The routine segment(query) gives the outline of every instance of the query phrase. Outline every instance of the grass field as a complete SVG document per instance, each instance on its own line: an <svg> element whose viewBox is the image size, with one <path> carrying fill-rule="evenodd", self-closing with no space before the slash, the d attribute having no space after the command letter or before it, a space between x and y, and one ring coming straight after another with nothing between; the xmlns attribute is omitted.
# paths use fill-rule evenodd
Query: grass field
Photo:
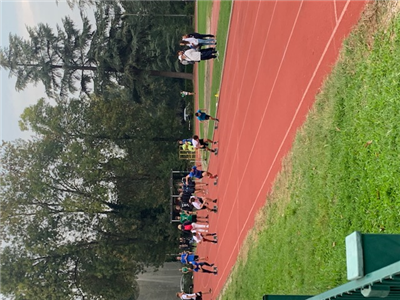
<svg viewBox="0 0 400 300"><path fill-rule="evenodd" d="M273 192L268 197L267 204L257 218L257 224L248 237L222 296L218 299L261 299L263 294L316 294L346 282L345 246L343 241L347 235L356 230L366 233L400 233L400 93L400 20L393 11L398 6L396 1L377 2L369 7L359 27L346 41L340 60L318 96L314 108L303 127L298 133L291 152L283 163L283 169L275 183Z"/></svg>

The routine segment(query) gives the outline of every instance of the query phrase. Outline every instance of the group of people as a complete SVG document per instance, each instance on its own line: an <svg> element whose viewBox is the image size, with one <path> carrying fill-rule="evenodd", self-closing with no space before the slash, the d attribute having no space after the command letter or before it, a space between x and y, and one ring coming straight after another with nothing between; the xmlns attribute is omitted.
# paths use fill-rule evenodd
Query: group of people
<svg viewBox="0 0 400 300"><path fill-rule="evenodd" d="M183 274L200 272L217 275L218 271L217 267L207 261L209 257L201 257L193 252L194 248L198 245L204 242L218 244L218 238L216 233L209 233L209 215L199 215L198 212L205 209L209 212L217 213L217 208L216 204L218 200L204 197L197 196L196 193L204 193L208 184L196 182L193 178L196 171L200 172L199 176L203 176L203 173L207 173L210 176L217 176L210 173L199 170L194 166L189 174L185 177L183 177L181 182L177 186L180 193L177 199L178 203L175 208L179 215L177 218L181 224L177 226L181 233L179 249L184 250L175 258L184 265L179 269ZM212 293L211 288L209 291L192 293L188 293L180 292L176 294L179 299L186 299L201 300L204 294Z"/></svg>
<svg viewBox="0 0 400 300"><path fill-rule="evenodd" d="M214 35L210 34L201 34L196 32L188 34L182 36L182 40L180 41L180 45L185 47L185 49L178 52L178 58L181 64L186 65L193 64L202 60L206 60L213 59L218 57L218 52L215 47L217 43ZM205 46L208 48L201 48Z"/></svg>
<svg viewBox="0 0 400 300"><path fill-rule="evenodd" d="M202 178L204 173L208 177L216 179L219 177L210 173L206 171L198 170L196 166L194 166L191 171L186 177L182 178L182 182L178 184L178 191L180 192L177 199L176 198L177 204L175 205L175 209L180 215L176 218L182 222L188 221L196 223L197 218L201 221L208 221L206 220L201 220L201 217L198 217L196 212L200 210L205 210L209 212L217 213L217 199L212 199L204 196L206 193L206 186L209 184L199 183L195 182L192 178ZM182 226L178 229L185 230L189 230L195 233L196 228L182 227ZM203 197L198 197L199 194L203 195ZM196 229L202 228L208 228L206 227L200 227Z"/></svg>
<svg viewBox="0 0 400 300"><path fill-rule="evenodd" d="M206 197L208 183L197 182L204 177L215 179L214 185L217 183L218 175L200 169L193 165L189 174L178 183L177 188L180 193L176 201L175 210L180 215L176 217L180 222L178 228L181 232L180 243L179 248L183 251L175 258L182 263L183 267L179 270L183 273L192 273L199 272L217 275L219 270L211 263L207 262L208 257L200 257L193 252L196 246L202 243L210 243L217 244L218 240L217 233L209 233L209 218L208 213L217 213L218 209L217 205L218 199L213 199ZM219 57L215 46L217 42L213 34L207 34L191 33L183 36L180 45L187 48L178 52L178 59L184 65ZM205 138L201 138L196 134L191 138L178 141L181 149L190 151L203 150L218 154L218 148L212 148L219 142ZM190 294L182 292L176 294L178 298L183 299L201 300L203 295L212 293L211 288L207 291L200 291ZM195 114L196 118L201 122L205 122L211 120L219 122L219 119L211 116L204 111L204 109L198 109ZM184 97L194 95L192 92L181 91L181 96ZM208 212L205 216L197 213L203 210Z"/></svg>
<svg viewBox="0 0 400 300"><path fill-rule="evenodd" d="M179 140L178 143L180 145L182 150L192 151L201 150L205 150L214 153L216 156L218 153L218 148L212 149L212 145L217 145L219 141L214 141L206 138L204 139L200 139L198 135L193 135L192 139L187 139ZM210 146L211 143L211 148Z"/></svg>
<svg viewBox="0 0 400 300"><path fill-rule="evenodd" d="M207 138L201 138L197 135L193 135L193 137L188 139L179 140L178 142L182 150L191 151L201 150L205 150L211 152L213 152L216 156L218 153L218 148L214 149L211 148L209 144L214 145L218 144L218 141L214 141ZM211 116L201 109L199 109L195 114L195 115L200 122L208 121L209 120L213 120L219 123L219 119Z"/></svg>
<svg viewBox="0 0 400 300"><path fill-rule="evenodd" d="M207 261L209 257L201 257L194 252L196 246L202 243L208 243L217 244L218 240L217 233L209 233L209 212L217 213L218 208L216 204L219 200L206 197L199 197L198 194L206 194L208 183L198 182L195 179L200 179L206 176L210 178L218 178L218 176L206 171L200 170L194 165L189 174L182 179L177 185L177 189L180 193L175 208L180 215L176 217L180 222L178 228L181 232L181 236L179 240L179 248L183 251L175 258L184 265L178 270L184 273L195 273L199 272L209 274L217 275L218 271L217 267ZM188 293L180 292L176 294L178 298L183 299L201 300L204 294L212 293L211 289L205 292L199 291L195 293ZM201 215L197 213L203 210L207 210L207 215ZM185 139L180 142L185 143Z"/></svg>

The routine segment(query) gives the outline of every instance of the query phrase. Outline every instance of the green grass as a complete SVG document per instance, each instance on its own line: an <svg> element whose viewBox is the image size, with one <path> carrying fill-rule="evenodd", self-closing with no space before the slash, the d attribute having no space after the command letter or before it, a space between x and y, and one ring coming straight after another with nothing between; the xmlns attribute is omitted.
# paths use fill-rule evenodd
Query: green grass
<svg viewBox="0 0 400 300"><path fill-rule="evenodd" d="M267 198L268 203L258 217L256 226L249 236L226 289L220 299L261 299L263 294L317 294L346 282L345 246L344 240L347 235L356 230L367 233L400 233L400 75L400 17L395 17L385 30L374 33L373 48L369 33L371 26L367 23L349 37L345 43L342 57L324 86L305 124L298 133L291 152L284 163L284 167L274 186L274 192Z"/></svg>

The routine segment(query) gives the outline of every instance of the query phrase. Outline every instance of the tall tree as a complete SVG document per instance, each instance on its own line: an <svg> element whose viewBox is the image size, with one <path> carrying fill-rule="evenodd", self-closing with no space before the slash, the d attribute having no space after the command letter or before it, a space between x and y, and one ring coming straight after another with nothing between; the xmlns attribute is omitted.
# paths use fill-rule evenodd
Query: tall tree
<svg viewBox="0 0 400 300"><path fill-rule="evenodd" d="M35 140L3 143L0 153L3 164L0 191L2 237L12 245L5 251L6 259L2 260L2 293L9 295L20 296L24 295L34 300L36 294L49 299L102 299L124 299L136 294L135 275L143 270L144 265L160 266L165 258L165 252L172 248L176 230L167 227L169 206L166 200L164 157L169 145L151 139L158 135L157 125L151 116L166 114L168 110L159 103L152 107L148 101L141 104L117 98L109 100L93 97L63 101L52 106L43 99L36 104L26 109L22 116L21 127L36 132ZM120 289L126 294L115 294L114 288Z"/></svg>
<svg viewBox="0 0 400 300"><path fill-rule="evenodd" d="M62 19L63 27L57 26L55 34L48 25L40 24L35 27L27 28L29 35L28 41L15 35L10 35L8 47L0 49L0 65L17 78L16 89L21 91L30 83L36 84L41 81L44 85L48 96L54 98L58 96L62 98L77 91L84 93L90 93L89 84L94 83L95 91L100 91L113 80L125 85L129 84L130 80L124 77L138 79L144 76L157 76L172 77L184 79L192 79L192 74L179 72L172 70L152 70L141 67L148 66L148 62L151 57L151 53L136 52L136 50L146 48L141 46L141 40L132 39L143 33L121 21L121 7L114 3L99 2L96 14L96 30L93 30L87 17L82 15L83 26L82 31L78 29L69 17ZM125 63L133 58L143 61L140 66L135 62Z"/></svg>
<svg viewBox="0 0 400 300"><path fill-rule="evenodd" d="M18 299L113 299L117 300L124 299L136 299L138 295L138 286L135 280L138 270L135 262L130 260L122 261L111 252L105 255L91 244L82 244L78 246L64 246L49 250L45 255L38 254L23 247L14 247L6 246L3 250L1 264L1 294Z"/></svg>
<svg viewBox="0 0 400 300"><path fill-rule="evenodd" d="M57 28L58 35L54 34L53 30L46 24L40 24L36 27L31 28L27 28L30 37L29 41L15 35L10 35L9 40L9 47L0 50L0 63L2 67L10 71L10 74L17 77L16 90L24 90L29 83L37 84L42 81L49 97L55 97L57 93L63 96L81 89L83 92L87 92L87 85L93 71L97 71L97 66L92 62L88 61L85 57L90 41L92 33L91 26L87 18L83 16L83 26L82 31L77 30L71 19L67 17L63 19L64 32L58 25Z"/></svg>

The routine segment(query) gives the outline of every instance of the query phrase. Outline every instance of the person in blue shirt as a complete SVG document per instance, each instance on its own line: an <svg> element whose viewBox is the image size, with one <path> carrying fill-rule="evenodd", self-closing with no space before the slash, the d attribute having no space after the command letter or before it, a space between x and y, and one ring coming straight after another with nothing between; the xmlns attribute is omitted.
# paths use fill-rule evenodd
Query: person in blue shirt
<svg viewBox="0 0 400 300"><path fill-rule="evenodd" d="M180 254L180 256L178 256L175 258L183 264L188 264L192 262L202 260L204 261L208 259L208 257L200 257L192 252L183 252L178 254Z"/></svg>
<svg viewBox="0 0 400 300"><path fill-rule="evenodd" d="M183 140L178 140L178 144L181 145L192 145L192 139L181 139Z"/></svg>
<svg viewBox="0 0 400 300"><path fill-rule="evenodd" d="M195 113L195 115L200 122L211 120L213 120L219 122L219 119L213 117L207 114L200 109Z"/></svg>
<svg viewBox="0 0 400 300"><path fill-rule="evenodd" d="M214 270L208 270L203 267L204 265L206 266L213 267L214 265L215 264L210 264L207 262L200 262L193 261L193 262L189 263L193 265L193 268L191 268L194 272L198 272L200 271L204 273L211 273L215 275L218 273L215 267Z"/></svg>
<svg viewBox="0 0 400 300"><path fill-rule="evenodd" d="M189 179L192 178L196 179L200 179L206 176L212 179L217 179L218 177L218 175L214 175L211 173L210 172L197 169L197 167L195 166L193 166L190 173L186 176L186 184L190 183L189 182Z"/></svg>
<svg viewBox="0 0 400 300"><path fill-rule="evenodd" d="M193 267L184 267L178 270L185 274L191 272L196 272L211 273L217 275L217 271L216 269L212 270L205 269L203 266L205 265L213 268L214 264L210 264L206 262L192 262Z"/></svg>

